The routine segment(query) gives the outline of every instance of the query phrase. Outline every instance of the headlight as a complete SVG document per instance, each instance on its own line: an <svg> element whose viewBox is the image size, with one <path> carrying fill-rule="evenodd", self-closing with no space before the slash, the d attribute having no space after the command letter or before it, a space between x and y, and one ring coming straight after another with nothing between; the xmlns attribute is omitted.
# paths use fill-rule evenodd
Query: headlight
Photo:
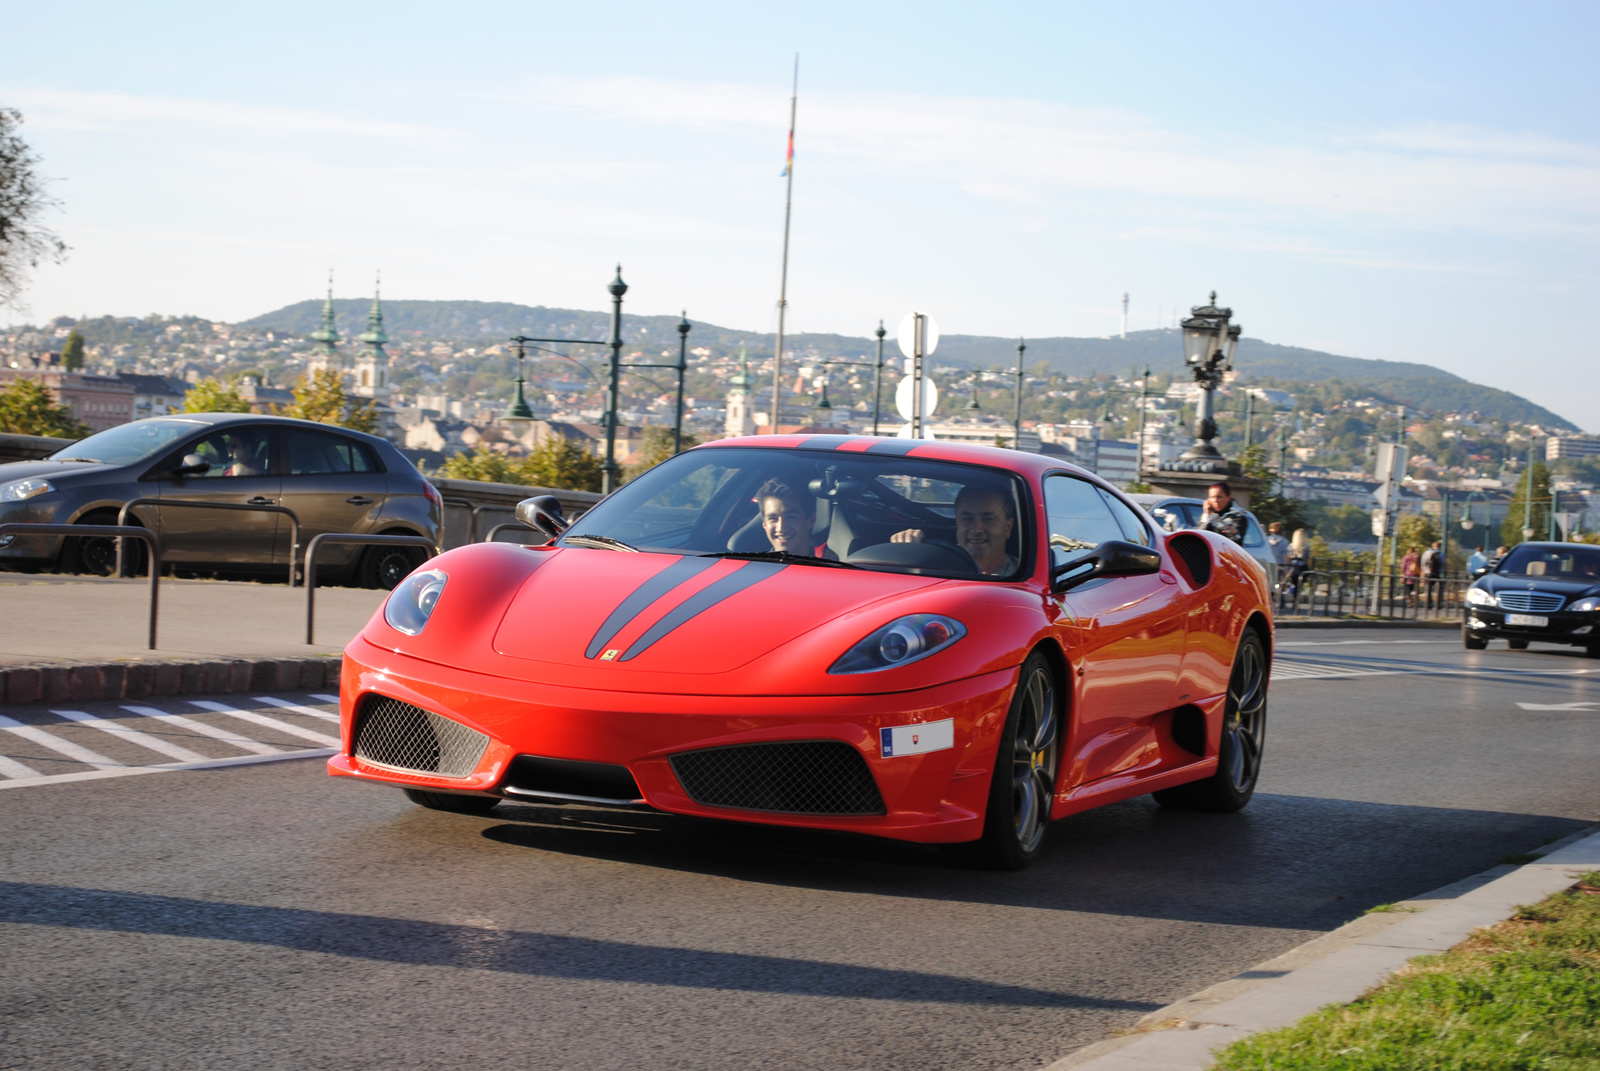
<svg viewBox="0 0 1600 1071"><path fill-rule="evenodd" d="M41 478L25 478L0 484L0 502L20 502L56 489L48 480Z"/></svg>
<svg viewBox="0 0 1600 1071"><path fill-rule="evenodd" d="M1600 611L1600 597L1590 597L1579 600L1567 608L1570 612L1589 612Z"/></svg>
<svg viewBox="0 0 1600 1071"><path fill-rule="evenodd" d="M1480 606L1497 606L1497 599L1493 594L1484 589L1476 587L1467 588L1465 598L1468 604Z"/></svg>
<svg viewBox="0 0 1600 1071"><path fill-rule="evenodd" d="M966 634L966 628L959 622L946 616L934 614L915 614L899 618L869 634L838 659L828 671L832 674L848 674L874 672L905 665L926 657L951 645Z"/></svg>
<svg viewBox="0 0 1600 1071"><path fill-rule="evenodd" d="M393 589L385 605L384 618L391 627L408 635L417 635L424 629L445 587L447 576L442 571L430 570L411 574Z"/></svg>

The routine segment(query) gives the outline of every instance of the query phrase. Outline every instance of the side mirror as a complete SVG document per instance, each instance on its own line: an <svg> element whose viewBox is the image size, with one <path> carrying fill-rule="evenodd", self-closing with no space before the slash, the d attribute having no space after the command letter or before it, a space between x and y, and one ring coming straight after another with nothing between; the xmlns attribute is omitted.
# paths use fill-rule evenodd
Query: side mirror
<svg viewBox="0 0 1600 1071"><path fill-rule="evenodd" d="M211 467L210 462L197 453L191 453L184 456L180 464L172 470L173 474L178 476L189 475L202 475L209 471Z"/></svg>
<svg viewBox="0 0 1600 1071"><path fill-rule="evenodd" d="M1102 543L1086 554L1054 567L1051 572L1053 590L1060 593L1093 579L1154 574L1160 571L1162 562L1159 553L1148 547L1120 540L1110 540Z"/></svg>
<svg viewBox="0 0 1600 1071"><path fill-rule="evenodd" d="M553 538L559 537L569 526L569 522L565 519L560 502L555 496L543 495L522 500L516 505L515 512L518 521Z"/></svg>
<svg viewBox="0 0 1600 1071"><path fill-rule="evenodd" d="M1483 576L1489 573L1492 570L1490 566L1486 565L1470 572L1470 576L1475 579Z"/></svg>

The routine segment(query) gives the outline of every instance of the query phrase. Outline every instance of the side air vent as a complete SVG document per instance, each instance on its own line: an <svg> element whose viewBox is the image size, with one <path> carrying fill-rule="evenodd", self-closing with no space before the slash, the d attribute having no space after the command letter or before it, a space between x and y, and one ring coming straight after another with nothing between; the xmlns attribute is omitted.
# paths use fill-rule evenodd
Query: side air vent
<svg viewBox="0 0 1600 1071"><path fill-rule="evenodd" d="M472 773L483 756L490 739L487 735L425 709L387 697L373 695L364 704L358 717L355 738L355 756L366 763L399 771L420 773L443 777L466 777Z"/></svg>
<svg viewBox="0 0 1600 1071"><path fill-rule="evenodd" d="M1179 533L1169 538L1168 546L1180 559L1192 587L1199 588L1206 586L1210 581L1212 569L1212 557L1211 550L1204 538L1190 533Z"/></svg>
<svg viewBox="0 0 1600 1071"><path fill-rule="evenodd" d="M830 815L880 815L887 812L866 762L858 750L843 742L815 740L725 747L680 753L670 758L675 775L693 800L706 805L779 813Z"/></svg>

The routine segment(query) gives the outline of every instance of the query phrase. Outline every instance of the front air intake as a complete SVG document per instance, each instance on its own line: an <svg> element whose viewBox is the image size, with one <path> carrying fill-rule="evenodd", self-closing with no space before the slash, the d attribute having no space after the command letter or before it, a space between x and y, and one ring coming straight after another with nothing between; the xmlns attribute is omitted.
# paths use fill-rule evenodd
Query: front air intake
<svg viewBox="0 0 1600 1071"><path fill-rule="evenodd" d="M366 763L398 771L428 774L441 777L465 777L474 772L491 739L486 735L450 719L416 706L383 696L371 696L363 705L358 716L355 737L355 756Z"/></svg>
<svg viewBox="0 0 1600 1071"><path fill-rule="evenodd" d="M1212 566L1212 556L1211 549L1204 538L1191 533L1179 533L1169 538L1168 546L1180 559L1192 587L1197 589L1206 586L1211 578Z"/></svg>
<svg viewBox="0 0 1600 1071"><path fill-rule="evenodd" d="M690 797L703 805L778 813L825 815L880 815L887 812L867 764L858 750L840 741L800 741L723 747L680 753L671 757L672 769Z"/></svg>

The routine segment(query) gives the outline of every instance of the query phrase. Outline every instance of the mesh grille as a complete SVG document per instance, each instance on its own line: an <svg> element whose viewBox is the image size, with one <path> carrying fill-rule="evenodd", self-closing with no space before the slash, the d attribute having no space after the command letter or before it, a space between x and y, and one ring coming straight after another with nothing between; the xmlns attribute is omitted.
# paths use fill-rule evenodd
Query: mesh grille
<svg viewBox="0 0 1600 1071"><path fill-rule="evenodd" d="M1187 570L1193 586L1197 588L1202 587L1209 583L1212 569L1211 551L1205 540L1198 536L1187 534L1180 534L1172 537L1167 544L1179 556Z"/></svg>
<svg viewBox="0 0 1600 1071"><path fill-rule="evenodd" d="M364 703L356 734L355 755L365 762L397 770L425 773L446 777L465 777L473 772L487 748L489 736L429 711L391 698L376 696Z"/></svg>
<svg viewBox="0 0 1600 1071"><path fill-rule="evenodd" d="M782 813L832 815L883 815L886 809L865 761L857 749L838 741L801 741L734 746L681 753L670 758L675 774L693 800L705 805Z"/></svg>
<svg viewBox="0 0 1600 1071"><path fill-rule="evenodd" d="M1552 612L1560 609L1565 600L1563 596L1550 593L1534 591L1503 591L1496 594L1501 608L1516 611Z"/></svg>

